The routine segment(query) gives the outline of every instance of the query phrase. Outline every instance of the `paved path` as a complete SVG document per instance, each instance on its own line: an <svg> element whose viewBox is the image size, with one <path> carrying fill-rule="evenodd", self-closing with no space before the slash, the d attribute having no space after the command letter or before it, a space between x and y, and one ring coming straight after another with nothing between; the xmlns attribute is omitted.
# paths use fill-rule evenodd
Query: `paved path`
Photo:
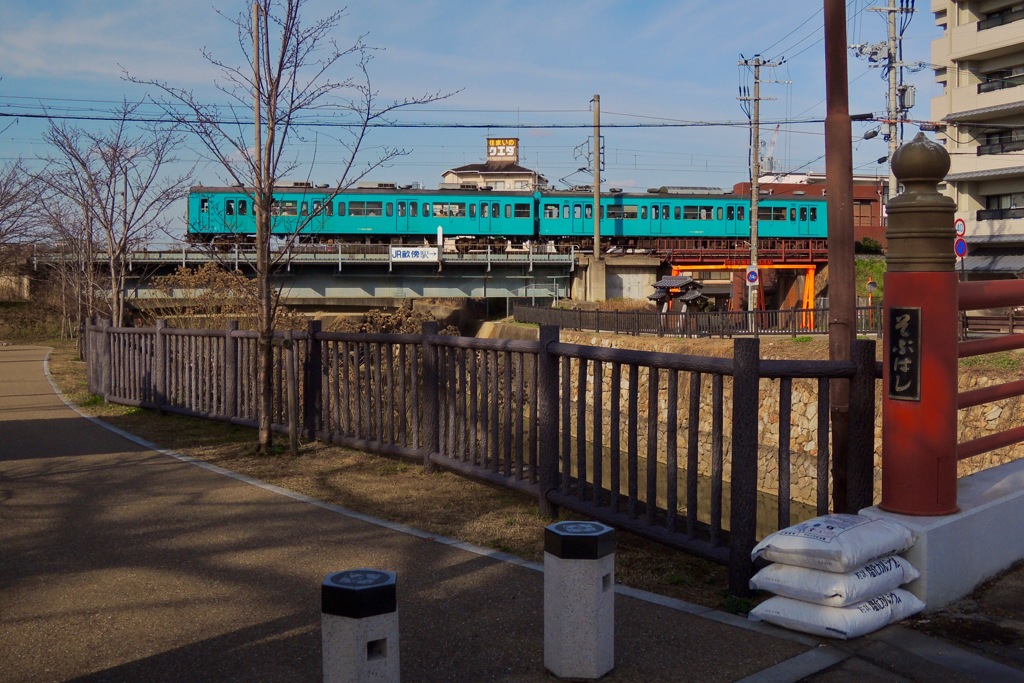
<svg viewBox="0 0 1024 683"><path fill-rule="evenodd" d="M373 520L184 460L77 415L54 393L44 373L45 347L5 346L0 347L0 681L320 681L319 585L329 572L358 567L384 568L398 573L402 681L553 681L543 668L542 572L497 554ZM1004 680L1008 670L906 630L888 629L850 645L829 644L697 606L620 588L616 601L615 670L605 681L786 681L806 678L817 681Z"/></svg>

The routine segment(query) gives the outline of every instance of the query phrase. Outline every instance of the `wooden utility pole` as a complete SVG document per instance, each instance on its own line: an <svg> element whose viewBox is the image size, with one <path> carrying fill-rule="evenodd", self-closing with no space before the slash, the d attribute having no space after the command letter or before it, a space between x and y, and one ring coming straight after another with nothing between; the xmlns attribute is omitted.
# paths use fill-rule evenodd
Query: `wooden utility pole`
<svg viewBox="0 0 1024 683"><path fill-rule="evenodd" d="M825 123L826 177L828 218L829 348L831 360L849 361L856 330L854 323L855 305L855 281L853 225L852 138L848 99L848 81L845 1L841 0L824 0L825 65L827 113ZM846 462L849 456L849 380L833 379L830 384L833 462L833 504L835 512L856 512L848 509ZM819 444L820 452L826 444Z"/></svg>

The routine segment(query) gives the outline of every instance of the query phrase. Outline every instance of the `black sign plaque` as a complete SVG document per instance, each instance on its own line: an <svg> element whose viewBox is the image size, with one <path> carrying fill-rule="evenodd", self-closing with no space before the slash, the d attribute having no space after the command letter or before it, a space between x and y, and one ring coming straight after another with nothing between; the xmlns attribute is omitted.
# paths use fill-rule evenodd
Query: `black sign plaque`
<svg viewBox="0 0 1024 683"><path fill-rule="evenodd" d="M891 400L921 401L921 308L890 308L887 324L889 351L888 382L888 395Z"/></svg>

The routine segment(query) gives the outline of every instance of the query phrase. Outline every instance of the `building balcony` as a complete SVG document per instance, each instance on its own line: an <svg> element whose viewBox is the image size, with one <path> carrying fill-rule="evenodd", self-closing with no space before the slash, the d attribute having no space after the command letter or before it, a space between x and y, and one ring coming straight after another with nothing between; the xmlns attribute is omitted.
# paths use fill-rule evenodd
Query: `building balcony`
<svg viewBox="0 0 1024 683"><path fill-rule="evenodd" d="M1002 178L1013 178L1024 177L1024 155L1019 153L997 154L979 154L977 146L964 146L954 149L949 149L951 158L951 164L947 179L952 181L967 180L982 180Z"/></svg>
<svg viewBox="0 0 1024 683"><path fill-rule="evenodd" d="M977 117L971 115L971 120L982 120L1004 114L998 114L1012 105L1019 105L1024 111L1024 89L1015 87L992 88L984 92L980 91L981 86L988 86L992 84L976 84L955 88L949 93L948 104L950 114L959 114L972 112L978 110ZM946 100L946 95L935 99ZM935 102L933 98L933 108Z"/></svg>
<svg viewBox="0 0 1024 683"><path fill-rule="evenodd" d="M995 26L984 30L979 30L980 22L973 22L947 30L951 38L948 58L954 62L989 59L1024 50L1024 21L1016 21Z"/></svg>
<svg viewBox="0 0 1024 683"><path fill-rule="evenodd" d="M978 156L987 155L1002 154L1006 153L1024 151L1024 141L1012 141L980 145L977 150Z"/></svg>

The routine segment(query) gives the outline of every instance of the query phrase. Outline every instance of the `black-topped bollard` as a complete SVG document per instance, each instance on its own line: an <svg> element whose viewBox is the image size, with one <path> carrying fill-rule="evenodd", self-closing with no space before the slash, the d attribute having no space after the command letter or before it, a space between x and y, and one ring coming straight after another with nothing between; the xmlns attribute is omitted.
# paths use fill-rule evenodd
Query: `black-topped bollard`
<svg viewBox="0 0 1024 683"><path fill-rule="evenodd" d="M545 528L544 583L544 665L551 673L560 678L575 680L595 680L607 674L614 667L614 529L600 523L571 521L553 524Z"/></svg>
<svg viewBox="0 0 1024 683"><path fill-rule="evenodd" d="M397 608L396 573L370 569L357 569L334 573L327 576L321 586L323 662L323 679L325 683L361 683L371 681L389 683L397 683L400 679L398 613Z"/></svg>

